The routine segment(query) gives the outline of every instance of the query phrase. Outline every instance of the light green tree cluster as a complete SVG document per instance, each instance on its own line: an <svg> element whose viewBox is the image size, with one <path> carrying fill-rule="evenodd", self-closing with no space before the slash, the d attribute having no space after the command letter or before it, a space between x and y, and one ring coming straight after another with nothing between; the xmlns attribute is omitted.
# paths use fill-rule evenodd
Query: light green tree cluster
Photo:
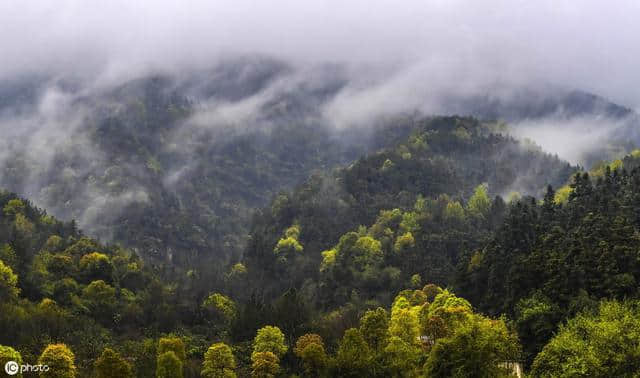
<svg viewBox="0 0 640 378"><path fill-rule="evenodd" d="M299 241L300 231L300 227L297 225L293 225L285 231L283 236L277 243L273 250L280 260L284 262L289 258L303 251L303 247Z"/></svg>

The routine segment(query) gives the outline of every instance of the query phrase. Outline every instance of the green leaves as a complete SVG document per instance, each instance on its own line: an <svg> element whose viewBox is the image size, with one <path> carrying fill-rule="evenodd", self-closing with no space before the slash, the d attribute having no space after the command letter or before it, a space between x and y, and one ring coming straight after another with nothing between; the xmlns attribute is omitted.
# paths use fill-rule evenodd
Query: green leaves
<svg viewBox="0 0 640 378"><path fill-rule="evenodd" d="M13 301L17 299L20 292L20 290L17 285L18 285L18 277L9 266L5 265L4 262L0 259L0 302L8 302Z"/></svg>
<svg viewBox="0 0 640 378"><path fill-rule="evenodd" d="M38 364L49 366L49 370L45 372L40 372L40 377L47 378L76 378L76 373L75 356L71 350L64 344L50 344L45 349L40 356L38 360Z"/></svg>
<svg viewBox="0 0 640 378"><path fill-rule="evenodd" d="M601 377L627 377L636 376L640 369L640 306L637 301L631 302L603 301L596 313L582 313L572 319L565 325L561 326L558 332L536 357L531 369L532 375L542 377L561 377L578 376Z"/></svg>
<svg viewBox="0 0 640 378"><path fill-rule="evenodd" d="M284 335L278 327L272 326L266 326L260 329L259 329L254 340L253 353L270 352L279 358L280 358L285 354L288 349L286 344Z"/></svg>
<svg viewBox="0 0 640 378"><path fill-rule="evenodd" d="M479 218L484 218L488 213L491 206L491 200L488 195L487 184L481 184L475 188L473 195L470 198L467 204L467 209L472 216Z"/></svg>
<svg viewBox="0 0 640 378"><path fill-rule="evenodd" d="M231 348L227 345L223 343L217 343L210 346L204 356L203 368L201 373L202 377L211 378L235 378L236 376L235 372L236 364Z"/></svg>
<svg viewBox="0 0 640 378"><path fill-rule="evenodd" d="M100 357L96 360L94 365L97 378L133 378L132 366L116 352L110 348L105 348Z"/></svg>

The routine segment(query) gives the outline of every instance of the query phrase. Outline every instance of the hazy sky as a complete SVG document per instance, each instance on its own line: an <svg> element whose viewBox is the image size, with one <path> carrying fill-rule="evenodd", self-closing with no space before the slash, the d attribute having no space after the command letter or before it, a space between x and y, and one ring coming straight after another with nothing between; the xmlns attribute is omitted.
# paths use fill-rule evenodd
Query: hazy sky
<svg viewBox="0 0 640 378"><path fill-rule="evenodd" d="M422 72L430 81L440 77L450 80L527 84L543 82L590 90L635 108L640 108L640 76L637 72L640 55L640 1L543 0L479 1L438 0L400 1L326 1L310 0L275 1L222 0L210 1L114 0L104 1L67 0L0 1L0 77L10 77L20 73L35 72L95 75L99 73L108 77L139 74L150 69L186 69L211 64L217 59L239 53L263 53L301 62L343 62Z"/></svg>

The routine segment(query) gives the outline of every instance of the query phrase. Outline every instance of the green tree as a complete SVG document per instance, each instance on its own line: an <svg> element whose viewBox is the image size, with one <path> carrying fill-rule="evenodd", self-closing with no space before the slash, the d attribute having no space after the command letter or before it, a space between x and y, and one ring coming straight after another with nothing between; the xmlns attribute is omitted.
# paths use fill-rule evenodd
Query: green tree
<svg viewBox="0 0 640 378"><path fill-rule="evenodd" d="M279 328L274 326L265 326L257 331L256 337L254 339L253 353L271 352L279 359L285 354L288 348L285 342L285 336Z"/></svg>
<svg viewBox="0 0 640 378"><path fill-rule="evenodd" d="M415 246L415 241L413 236L411 232L407 232L397 238L394 245L394 251L397 253L402 253L407 251Z"/></svg>
<svg viewBox="0 0 640 378"><path fill-rule="evenodd" d="M157 378L183 378L183 364L179 357L172 351L170 350L163 353L160 353L157 358L156 375Z"/></svg>
<svg viewBox="0 0 640 378"><path fill-rule="evenodd" d="M538 355L535 359L531 371L532 375L538 377L627 377L636 376L640 370L640 348L638 344L640 337L640 303L636 301L630 302L603 301L595 313L584 312L569 320L566 325L562 325L557 333Z"/></svg>
<svg viewBox="0 0 640 378"><path fill-rule="evenodd" d="M297 225L293 225L286 230L283 237L279 240L274 248L274 252L278 257L282 261L286 261L289 257L299 253L303 251L303 246L299 243L300 227Z"/></svg>
<svg viewBox="0 0 640 378"><path fill-rule="evenodd" d="M93 252L83 256L80 260L80 271L83 278L88 282L99 280L102 280L106 282L111 282L114 266L107 255L97 252Z"/></svg>
<svg viewBox="0 0 640 378"><path fill-rule="evenodd" d="M185 347L183 340L179 337L164 337L159 340L157 353L160 355L165 353L171 351L177 356L184 365L186 360L186 356Z"/></svg>
<svg viewBox="0 0 640 378"><path fill-rule="evenodd" d="M374 310L369 310L361 317L359 330L372 350L379 351L386 346L389 337L388 324L389 323L388 314L386 310L380 307L379 307Z"/></svg>
<svg viewBox="0 0 640 378"><path fill-rule="evenodd" d="M82 297L88 308L91 311L92 315L101 320L102 322L107 323L111 322L116 303L116 290L111 286L102 280L98 280L92 282L83 289Z"/></svg>
<svg viewBox="0 0 640 378"><path fill-rule="evenodd" d="M503 320L494 320L485 318L479 315L474 315L472 319L458 325L451 336L438 339L430 353L424 368L427 377L491 377L508 376L509 372L501 365L506 362L518 360L520 348L516 335L508 330Z"/></svg>
<svg viewBox="0 0 640 378"><path fill-rule="evenodd" d="M228 324L236 317L237 310L236 309L236 305L234 301L228 297L222 294L218 293L212 293L205 299L202 305L203 307L221 319Z"/></svg>
<svg viewBox="0 0 640 378"><path fill-rule="evenodd" d="M389 335L398 337L409 345L417 345L420 332L417 310L419 309L413 307L406 298L402 296L398 296L395 301L392 309L390 325L389 326Z"/></svg>
<svg viewBox="0 0 640 378"><path fill-rule="evenodd" d="M0 302L6 302L15 300L19 296L20 290L17 285L18 283L18 276L14 274L12 270L9 266L5 265L1 259L0 261Z"/></svg>
<svg viewBox="0 0 640 378"><path fill-rule="evenodd" d="M18 260L16 253L12 246L6 243L0 247L0 261L3 261L6 265L10 267L14 270L17 268Z"/></svg>
<svg viewBox="0 0 640 378"><path fill-rule="evenodd" d="M116 352L110 348L105 348L100 357L96 360L94 365L97 378L126 378L133 377L132 366Z"/></svg>
<svg viewBox="0 0 640 378"><path fill-rule="evenodd" d="M212 378L235 378L236 376L235 372L236 364L234 356L230 347L223 343L217 343L212 345L211 345L205 353L204 357L203 368L201 374L203 377Z"/></svg>
<svg viewBox="0 0 640 378"><path fill-rule="evenodd" d="M456 201L451 201L453 202L448 202L446 208L445 206L444 215L445 219L450 220L462 221L465 217L464 210L460 202Z"/></svg>
<svg viewBox="0 0 640 378"><path fill-rule="evenodd" d="M40 371L40 377L47 378L72 378L76 377L75 357L72 351L64 344L49 344L41 354L38 360L38 364L44 365L48 365L49 371Z"/></svg>
<svg viewBox="0 0 640 378"><path fill-rule="evenodd" d="M26 207L23 201L19 199L12 199L7 202L3 209L4 214L8 216L19 214L24 214L25 209Z"/></svg>
<svg viewBox="0 0 640 378"><path fill-rule="evenodd" d="M22 364L22 358L19 352L12 348L12 347L0 345L0 369L3 369L6 363L10 361L13 361L20 365ZM22 373L18 371L18 373L14 377L22 378Z"/></svg>
<svg viewBox="0 0 640 378"><path fill-rule="evenodd" d="M384 350L385 364L390 375L394 377L418 377L417 369L421 350L414 344L408 343L397 336L391 336Z"/></svg>
<svg viewBox="0 0 640 378"><path fill-rule="evenodd" d="M321 370L325 368L328 362L323 340L318 334L306 334L300 337L299 337L294 348L294 354L302 360L307 374L310 375L319 375Z"/></svg>
<svg viewBox="0 0 640 378"><path fill-rule="evenodd" d="M254 352L251 357L252 361L252 365L251 378L272 378L276 376L280 371L279 359L274 353L266 351L268 352Z"/></svg>
<svg viewBox="0 0 640 378"><path fill-rule="evenodd" d="M358 377L367 376L369 372L369 367L371 360L371 352L365 340L358 329L352 328L346 331L340 343L336 356L336 361L337 375L347 377Z"/></svg>
<svg viewBox="0 0 640 378"><path fill-rule="evenodd" d="M473 216L482 218L487 215L491 206L491 201L488 195L487 185L483 184L476 187L473 194L469 200L467 206L469 213Z"/></svg>

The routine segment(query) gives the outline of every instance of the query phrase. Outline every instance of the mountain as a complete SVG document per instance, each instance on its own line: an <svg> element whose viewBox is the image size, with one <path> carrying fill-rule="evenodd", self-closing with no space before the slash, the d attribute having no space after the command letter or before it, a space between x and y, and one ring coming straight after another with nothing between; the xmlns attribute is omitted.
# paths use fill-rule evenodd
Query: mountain
<svg viewBox="0 0 640 378"><path fill-rule="evenodd" d="M333 67L320 67L313 82L293 78L284 64L270 60L225 62L214 69L187 76L160 75L129 81L119 85L88 89L72 80L15 83L2 87L2 128L6 133L0 165L0 186L24 194L62 219L75 219L89 234L130 247L153 262L170 261L179 266L194 265L196 260L204 257L225 262L239 258L253 208L264 206L278 192L302 182L311 172L350 162L363 153L383 146L406 134L406 130L382 124L353 129L336 130L318 114L318 104L340 88L341 82L335 76Z"/></svg>
<svg viewBox="0 0 640 378"><path fill-rule="evenodd" d="M326 111L355 85L362 85L345 66L327 64L301 69L267 57L251 56L222 62L210 69L180 73L161 73L136 79L98 80L92 83L78 78L40 77L20 78L0 83L0 127L5 135L0 156L0 187L26 196L61 219L74 220L91 235L129 247L149 260L187 267L204 258L224 264L240 259L246 244L253 211L268 204L279 192L301 184L309 175L349 164L362 155L393 145L411 132L413 112L377 117L375 121L343 127ZM590 94L524 90L506 95L446 98L443 113L476 115L483 119L508 120L509 127L495 131L530 137L529 129L544 134L550 127L563 129L570 118L572 130L584 135L583 124L605 125L597 140L578 152L572 162L587 165L628 151L640 138L637 134L637 117L629 110ZM521 191L517 184L501 189ZM528 183L525 192L533 189Z"/></svg>
<svg viewBox="0 0 640 378"><path fill-rule="evenodd" d="M253 279L256 287L272 295L290 287L301 288L309 285L308 297L317 298L324 291L317 286L320 282L320 267L324 252L343 242L340 236L349 231L367 234L362 225L371 225L375 244L382 241L378 228L389 234L382 250L384 264L369 274L380 279L374 286L359 292L365 300L400 289L416 273L439 285L449 284L461 253L470 246L464 238L472 239L471 246L480 243L492 224L499 222L504 202L495 204L497 213L487 223L476 221L443 221L443 212L449 203L459 207L470 199L479 186L486 185L488 200L498 195L539 194L548 185L563 185L576 168L555 157L544 153L537 147L493 132L498 125L461 117L409 118L412 134L398 144L363 157L352 164L329 175L316 175L292 192L279 195L272 203L255 217L245 258L248 271L260 271ZM395 258L393 248L396 238L401 236L398 223L417 206L420 210L412 216L426 223L420 227L426 234L419 233L414 252L429 251L429 255L418 255L406 260ZM303 249L301 253L286 249L280 254L279 244L292 242L287 235L292 227L296 232L295 240ZM326 293L332 306L348 300L331 289ZM336 285L350 293L350 284L334 277L330 289ZM394 284L384 281L385 268L395 268ZM427 240L430 233L441 233L440 242L433 245ZM391 216L395 221L383 220ZM388 225L373 225L381 222Z"/></svg>

